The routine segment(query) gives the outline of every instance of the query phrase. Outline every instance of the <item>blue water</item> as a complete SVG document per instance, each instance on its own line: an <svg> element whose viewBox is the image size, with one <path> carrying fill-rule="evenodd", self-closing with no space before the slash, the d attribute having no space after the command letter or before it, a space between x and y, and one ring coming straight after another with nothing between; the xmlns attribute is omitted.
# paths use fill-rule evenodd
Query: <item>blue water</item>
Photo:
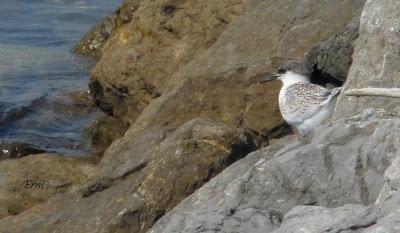
<svg viewBox="0 0 400 233"><path fill-rule="evenodd" d="M86 105L76 105L68 93L87 90L90 68L94 63L88 59L69 52L76 42L95 24L115 10L122 0L0 0L0 141L8 141L21 142L33 144L42 149L70 155L80 155L89 153L90 142L84 132L86 127L91 124L99 113L96 108Z"/></svg>

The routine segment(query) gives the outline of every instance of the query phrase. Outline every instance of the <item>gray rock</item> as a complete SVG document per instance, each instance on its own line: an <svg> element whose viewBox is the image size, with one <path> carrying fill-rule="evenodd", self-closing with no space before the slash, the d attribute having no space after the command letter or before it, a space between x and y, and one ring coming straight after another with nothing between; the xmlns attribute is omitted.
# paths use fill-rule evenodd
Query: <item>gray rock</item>
<svg viewBox="0 0 400 233"><path fill-rule="evenodd" d="M334 79L335 80L325 80L328 81L332 81L337 80L337 82L345 82L348 73L352 62L352 57L354 49L354 41L358 38L359 22L359 13L349 24L343 29L339 32L332 36L326 40L321 42L310 51L307 55L305 59L305 63L308 67L312 69L316 69L324 76Z"/></svg>
<svg viewBox="0 0 400 233"><path fill-rule="evenodd" d="M294 208L285 215L281 227L273 233L305 233L303 232L312 233L337 232L351 232L374 225L379 215L379 211L375 210L374 208L360 205L347 205L332 209L315 206L299 206Z"/></svg>
<svg viewBox="0 0 400 233"><path fill-rule="evenodd" d="M359 204L370 205L374 203L384 183L383 175L388 165L400 152L398 141L399 134L400 120L368 111L354 118L340 120L333 123L321 126L310 139L310 144L304 145L296 141L283 147L282 143L254 152L241 161L234 164L180 204L158 222L148 233L182 233L203 232L207 230L211 232L269 232L279 227L284 216L297 205L316 205L330 207L338 207L348 204ZM364 225L361 215L370 211L359 207L350 207L351 211L358 214L354 219L343 225L334 225L338 228ZM332 210L322 210L340 216L345 216L346 208ZM243 212L258 213L249 215L237 214ZM326 217L327 224L335 224L332 219L330 223ZM234 225L235 221L242 222L238 226ZM308 216L310 220L312 222L312 216Z"/></svg>
<svg viewBox="0 0 400 233"><path fill-rule="evenodd" d="M354 55L353 56L354 61L345 84L342 92L338 99L337 107L334 114L336 118L350 116L354 115L354 112L358 112L366 108L373 107L386 110L391 111L400 106L400 98L374 97L351 97L344 94L347 90L356 88L377 87L385 88L400 87L400 19L400 2L395 0L381 1L374 1L370 0L366 2L360 21L360 35L356 42ZM397 108L396 113L400 112Z"/></svg>
<svg viewBox="0 0 400 233"><path fill-rule="evenodd" d="M399 171L400 167L400 157L396 158L385 172L385 178L386 182L380 193L378 198L375 203L381 210L383 215L389 219L393 217L390 216L396 215L398 211L400 204L400 189L399 191L400 176ZM383 222L387 222L388 219L380 221ZM397 224L400 226L400 223Z"/></svg>
<svg viewBox="0 0 400 233"><path fill-rule="evenodd" d="M385 217L380 219L373 225L361 231L363 233L398 233L400 228L400 223L399 221L400 217L400 213L396 212L398 213L393 213L388 215Z"/></svg>
<svg viewBox="0 0 400 233"><path fill-rule="evenodd" d="M400 158L397 158L397 159L393 161L390 167L386 170L385 175L386 182L389 186L391 190L399 190L400 188Z"/></svg>

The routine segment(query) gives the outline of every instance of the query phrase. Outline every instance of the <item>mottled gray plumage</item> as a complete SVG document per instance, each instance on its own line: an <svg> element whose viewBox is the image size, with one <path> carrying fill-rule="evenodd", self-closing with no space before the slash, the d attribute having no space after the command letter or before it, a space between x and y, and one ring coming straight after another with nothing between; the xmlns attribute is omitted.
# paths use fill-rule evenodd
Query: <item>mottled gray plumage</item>
<svg viewBox="0 0 400 233"><path fill-rule="evenodd" d="M279 105L282 116L287 123L297 128L301 135L302 134L309 132L316 126L320 124L330 116L334 107L336 98L340 92L340 88L335 88L330 90L318 85L313 84L309 82L309 78L311 71L300 62L296 60L292 60L285 63L279 71L277 77L283 82L283 86L280 91L279 96ZM274 79L269 77L264 80L267 81Z"/></svg>
<svg viewBox="0 0 400 233"><path fill-rule="evenodd" d="M300 124L313 116L323 109L324 106L330 103L331 100L337 96L340 92L340 88L337 88L330 90L318 85L313 84L306 82L299 82L288 86L284 92L284 95L280 102L280 110L285 119L288 123L295 124Z"/></svg>

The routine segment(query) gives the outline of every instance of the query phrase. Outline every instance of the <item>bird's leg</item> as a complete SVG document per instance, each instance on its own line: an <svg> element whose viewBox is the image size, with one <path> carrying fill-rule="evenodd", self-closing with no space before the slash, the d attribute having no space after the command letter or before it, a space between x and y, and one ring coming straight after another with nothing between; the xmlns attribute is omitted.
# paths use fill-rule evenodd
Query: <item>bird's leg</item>
<svg viewBox="0 0 400 233"><path fill-rule="evenodd" d="M299 141L302 145L309 144L310 140L311 142L311 138L312 134L311 131L306 130L302 130L301 128L299 129L297 129L299 137L298 136L299 140Z"/></svg>

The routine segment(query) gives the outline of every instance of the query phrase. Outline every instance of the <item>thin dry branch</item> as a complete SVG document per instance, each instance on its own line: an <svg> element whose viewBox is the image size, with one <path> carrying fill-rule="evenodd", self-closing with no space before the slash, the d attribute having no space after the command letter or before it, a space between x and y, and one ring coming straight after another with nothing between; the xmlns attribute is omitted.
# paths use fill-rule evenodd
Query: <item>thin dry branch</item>
<svg viewBox="0 0 400 233"><path fill-rule="evenodd" d="M352 96L376 96L385 97L400 98L400 88L363 88L361 89L351 89L345 92L345 95Z"/></svg>

